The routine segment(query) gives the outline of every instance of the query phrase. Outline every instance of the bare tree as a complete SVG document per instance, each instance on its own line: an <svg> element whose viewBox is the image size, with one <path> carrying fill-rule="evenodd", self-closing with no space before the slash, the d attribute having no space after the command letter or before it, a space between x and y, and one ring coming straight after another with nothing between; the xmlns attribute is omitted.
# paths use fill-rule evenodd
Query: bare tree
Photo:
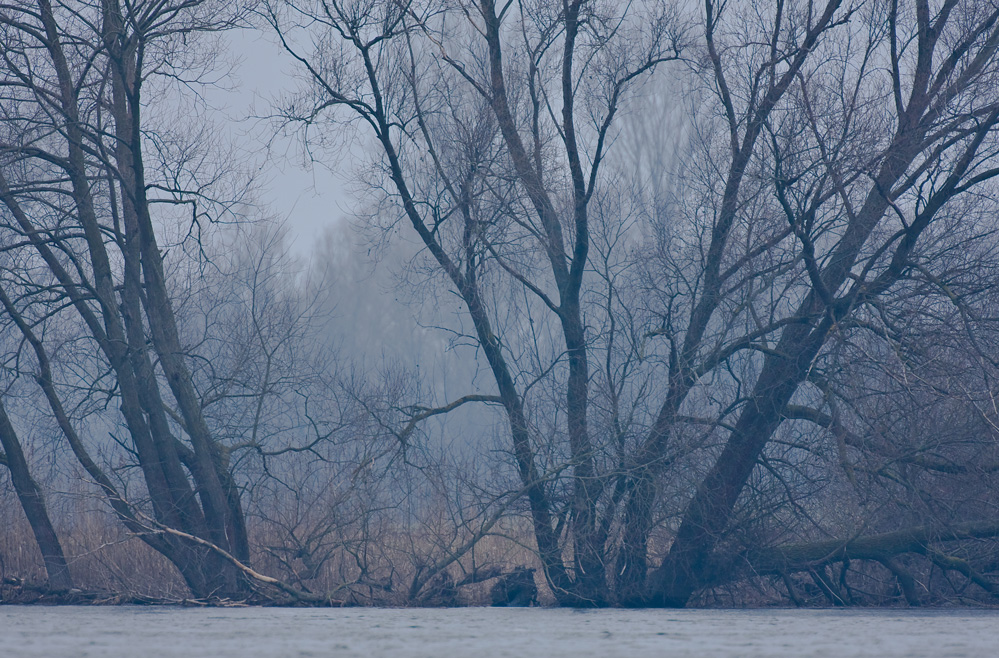
<svg viewBox="0 0 999 658"><path fill-rule="evenodd" d="M462 301L473 328L467 334L485 357L508 421L510 446L546 579L563 604L685 605L696 590L718 581L717 568L738 552L741 520L781 486L780 437L822 412L832 384L821 374L847 343L910 345L879 319L887 308L962 300L945 270L955 247L989 243L996 128L996 9L981 1L914 5L830 2L703 3L696 42L678 11L655 4L621 7L590 3L460 4L293 2L267 4L264 15L306 75L305 89L284 106L282 119L306 126L310 147L322 148L321 122L368 129L379 154L370 178L388 202L381 217L404 217L426 247L428 260ZM614 204L622 179L602 164L617 132L613 121L637 83L680 55L687 55L690 150L646 200ZM635 268L620 268L631 221L648 237ZM836 435L838 424L827 420L801 446ZM593 406L594 354L601 354L599 409ZM602 240L599 255L592 250L596 226ZM480 398L463 397L440 411Z"/></svg>
<svg viewBox="0 0 999 658"><path fill-rule="evenodd" d="M150 207L153 202L144 169L143 85L151 74L164 73L178 61L169 56L189 34L222 28L239 15L239 8L225 10L202 2L119 4L113 1L59 6L42 0L3 7L0 19L3 35L3 161L0 167L0 197L4 205L4 243L32 255L24 261L35 278L5 305L37 356L42 386L54 413L81 463L109 497L121 520L177 565L195 596L232 595L245 590L243 574L215 548L245 562L250 554L238 489L208 425L194 387L179 336ZM61 402L48 370L45 346L33 327L46 321L46 303L59 311L73 309L112 374L110 385L120 405L156 522L183 534L158 533L130 503L86 451ZM196 200L175 189L174 203ZM184 535L198 536L214 548L188 540ZM167 412L175 407L176 420Z"/></svg>
<svg viewBox="0 0 999 658"><path fill-rule="evenodd" d="M616 114L633 86L662 63L678 57L683 35L675 9L653 3L625 12L585 3L494 6L491 2L453 7L431 3L299 3L267 4L266 17L308 76L309 90L285 109L288 121L312 122L319 112L368 126L383 155L385 184L467 310L474 340L486 359L508 421L512 450L546 577L560 602L581 604L606 601L604 548L606 531L599 515L607 474L597 472L597 447L588 427L591 369L582 303L590 246L589 210ZM498 277L523 288L558 333L556 352L538 355L541 379L554 370L564 373L561 434L567 442L567 461L551 464L551 472L540 471L538 447L524 397L532 385L504 342L516 329L500 332L498 310L489 303ZM317 26L319 47L310 52L302 47L304 25ZM570 477L556 475L567 467Z"/></svg>
<svg viewBox="0 0 999 658"><path fill-rule="evenodd" d="M728 176L713 219L702 291L692 310L674 375L693 384L689 347L701 347L712 318L724 304L726 283L742 269L724 264L742 211L748 204L746 185L756 157L766 169L767 191L777 203L761 207L788 223L797 285L785 287L784 302L754 336L718 345L722 354L762 348L760 338L768 339L752 386L735 416L726 444L688 504L668 556L652 576L650 601L683 606L697 587L705 565L731 517L732 510L758 460L784 418L784 410L807 381L831 336L920 276L930 277L945 245L940 232L961 222L969 233L985 237L987 230L972 228L989 206L988 186L994 175L994 133L999 112L995 90L988 83L997 63L996 9L982 12L979 3L945 3L934 11L919 3L913 15L875 5L843 8L831 1L818 13L789 5L778 8L771 23L743 27L771 35L768 46L745 45L742 52L761 63L756 73L736 87L718 40L725 11L707 2L705 40L712 79L730 132ZM843 90L829 93L827 80L836 80ZM846 66L836 56L846 51L854 65Z"/></svg>

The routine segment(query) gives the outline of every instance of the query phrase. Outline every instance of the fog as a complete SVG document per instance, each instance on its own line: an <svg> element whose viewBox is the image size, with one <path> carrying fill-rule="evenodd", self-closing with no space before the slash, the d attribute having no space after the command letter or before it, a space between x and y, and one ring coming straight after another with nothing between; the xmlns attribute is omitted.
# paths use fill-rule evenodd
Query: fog
<svg viewBox="0 0 999 658"><path fill-rule="evenodd" d="M985 605L999 597L999 232L999 10L964 0L929 11L885 2L547 2L475 3L273 0L119 3L66 1L5 5L0 14L0 513L12 530L0 537L0 599L20 602L95 601L404 606L541 605L575 608Z"/></svg>

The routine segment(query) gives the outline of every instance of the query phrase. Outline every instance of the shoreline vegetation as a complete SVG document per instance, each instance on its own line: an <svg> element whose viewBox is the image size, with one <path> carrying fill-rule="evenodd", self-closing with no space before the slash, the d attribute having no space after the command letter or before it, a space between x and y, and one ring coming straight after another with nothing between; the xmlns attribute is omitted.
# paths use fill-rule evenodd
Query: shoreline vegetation
<svg viewBox="0 0 999 658"><path fill-rule="evenodd" d="M424 606L480 605L638 608L994 604L999 600L999 0L10 0L0 5L0 529L0 578L5 599ZM345 215L304 260L292 256L287 228L267 204L266 167L296 164L351 180ZM253 70L239 80L226 48L273 47L282 89L265 104ZM261 102L238 119L224 110L236 93ZM339 201L318 190L332 214Z"/></svg>
<svg viewBox="0 0 999 658"><path fill-rule="evenodd" d="M253 563L285 580L266 576L246 567L249 593L241 598L193 597L168 561L136 538L120 531L112 519L96 511L74 516L74 531L59 533L67 537L69 563L77 588L56 591L47 584L41 558L22 534L28 531L23 521L9 524L10 531L0 541L0 604L81 605L176 605L196 607L450 607L560 605L535 572L536 554L524 546L528 533L497 538L477 556L479 564L457 563L454 574L449 571L414 599L407 585L415 576L406 546L413 538L397 534L395 562L384 556L380 575L366 578L350 565L329 563L307 580L270 552L257 556ZM968 524L944 530L922 528L845 542L833 540L743 556L747 564L739 574L730 572L689 606L708 608L754 608L999 607L997 588L965 560L947 556L939 548L966 538L994 536L999 529L991 524ZM522 595L525 578L530 582L528 595ZM270 542L257 536L260 546ZM10 517L18 511L7 508Z"/></svg>

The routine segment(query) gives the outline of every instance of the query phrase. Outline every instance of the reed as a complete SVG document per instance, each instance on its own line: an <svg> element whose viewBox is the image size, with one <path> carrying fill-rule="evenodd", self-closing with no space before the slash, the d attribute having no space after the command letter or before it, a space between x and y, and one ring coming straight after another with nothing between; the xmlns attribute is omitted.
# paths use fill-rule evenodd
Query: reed
<svg viewBox="0 0 999 658"><path fill-rule="evenodd" d="M451 564L413 595L413 579L447 556L446 541L425 527L405 528L385 521L374 527L368 523L323 530L322 538L307 550L291 540L290 534L266 522L250 519L249 529L253 550L250 561L254 569L304 590L349 605L487 605L492 578L522 566L539 568L527 530L512 522L503 533L481 538L472 550ZM101 601L184 601L191 596L178 572L168 560L127 531L92 497L62 495L53 507L54 521L77 589L102 594ZM6 530L0 535L0 577L41 586L46 580L43 564L29 527L15 497L0 493L0 522ZM543 603L555 601L551 593L539 582L539 596ZM313 528L299 527L298 532L307 537Z"/></svg>

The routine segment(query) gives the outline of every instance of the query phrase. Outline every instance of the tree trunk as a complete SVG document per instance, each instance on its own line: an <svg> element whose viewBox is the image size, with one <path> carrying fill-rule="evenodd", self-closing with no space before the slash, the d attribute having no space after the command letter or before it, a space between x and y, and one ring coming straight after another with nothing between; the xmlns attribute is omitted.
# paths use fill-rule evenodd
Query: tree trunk
<svg viewBox="0 0 999 658"><path fill-rule="evenodd" d="M701 483L689 505L669 553L660 567L652 574L648 601L651 605L669 607L684 607L691 596L704 582L713 550L725 530L736 502L768 441L783 419L782 412L805 377L812 362L822 345L831 323L827 318L811 331L809 325L804 324L788 327L774 354L767 357L753 393L715 465Z"/></svg>
<svg viewBox="0 0 999 658"><path fill-rule="evenodd" d="M48 584L51 589L63 591L71 589L73 585L66 560L58 537L50 520L40 488L30 475L27 462L14 428L0 399L0 439L5 455L5 462L10 472L13 485L41 552L48 577Z"/></svg>

